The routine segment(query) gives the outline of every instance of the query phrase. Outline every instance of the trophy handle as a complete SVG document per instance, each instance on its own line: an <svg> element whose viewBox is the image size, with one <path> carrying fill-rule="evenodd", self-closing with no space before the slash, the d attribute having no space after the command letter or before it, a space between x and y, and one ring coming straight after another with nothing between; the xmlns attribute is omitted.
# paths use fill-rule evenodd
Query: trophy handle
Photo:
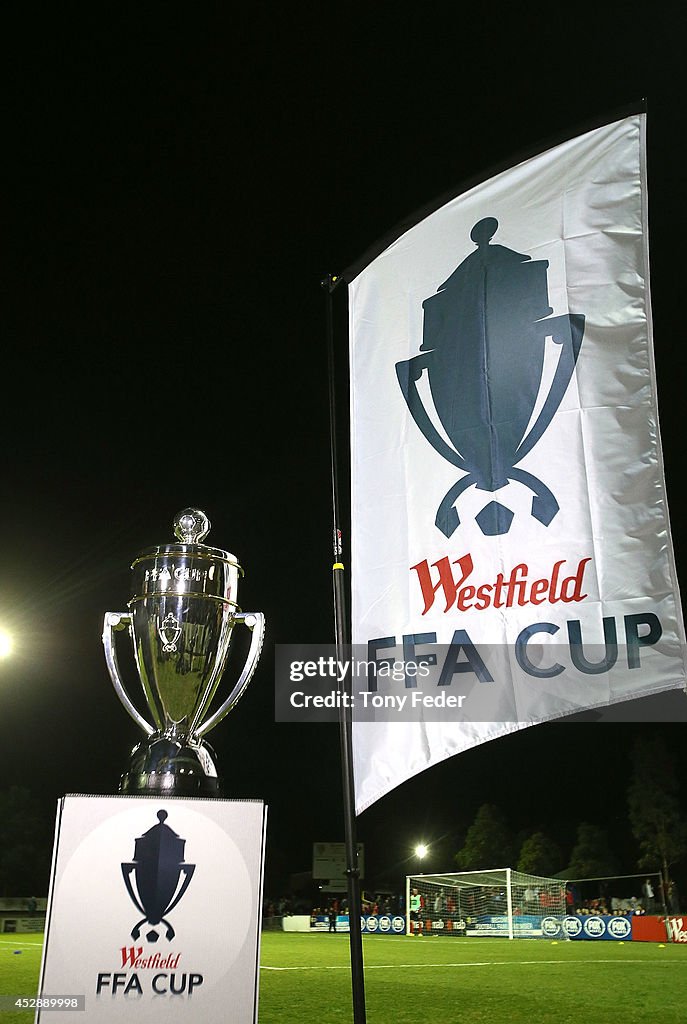
<svg viewBox="0 0 687 1024"><path fill-rule="evenodd" d="M114 632L119 631L131 626L132 618L131 614L127 612L106 612L104 618L104 625L102 637L106 662L114 688L122 704L131 717L144 731L149 736L153 734L155 730L134 706L127 693L122 682L115 649Z"/></svg>
<svg viewBox="0 0 687 1024"><path fill-rule="evenodd" d="M547 397L536 420L527 436L523 438L516 452L515 463L519 462L534 446L548 427L563 398L574 371L582 343L585 326L585 317L581 314L567 314L542 320L538 323L547 336L551 336L553 342L561 347L561 353Z"/></svg>
<svg viewBox="0 0 687 1024"><path fill-rule="evenodd" d="M222 720L237 702L250 682L259 658L263 641L265 625L265 618L263 613L258 612L246 613L234 614L234 621L246 625L252 632L251 644L242 673L235 686L227 698L217 710L194 732L200 738Z"/></svg>
<svg viewBox="0 0 687 1024"><path fill-rule="evenodd" d="M186 891L195 871L196 864L180 864L180 870L184 875L184 879L183 883L174 897L172 901L163 912L166 915L170 913L179 902Z"/></svg>
<svg viewBox="0 0 687 1024"><path fill-rule="evenodd" d="M123 878L127 891L136 908L142 913L146 914L146 910L142 905L133 889L131 881L131 875L137 865L133 862L129 863L122 863L121 866Z"/></svg>
<svg viewBox="0 0 687 1024"><path fill-rule="evenodd" d="M416 424L432 447L450 463L459 468L467 471L468 467L463 457L446 442L432 422L424 407L419 392L417 384L427 366L430 353L423 353L396 364L396 372L399 385L409 410Z"/></svg>

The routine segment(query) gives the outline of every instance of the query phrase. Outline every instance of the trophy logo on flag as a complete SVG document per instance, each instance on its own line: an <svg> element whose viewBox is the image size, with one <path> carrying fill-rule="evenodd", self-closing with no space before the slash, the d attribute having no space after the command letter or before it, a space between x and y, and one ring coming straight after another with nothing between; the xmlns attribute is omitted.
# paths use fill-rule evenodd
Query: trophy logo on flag
<svg viewBox="0 0 687 1024"><path fill-rule="evenodd" d="M435 524L449 538L461 523L454 504L470 485L492 494L513 480L525 485L533 494L531 515L547 527L560 509L555 496L541 480L518 466L546 431L560 405L575 368L583 338L585 318L580 314L554 315L548 301L547 260L538 260L490 242L498 227L497 219L488 216L474 225L470 237L477 247L424 303L423 337L419 355L396 364L398 381L412 417L426 439L443 458L466 473L445 494L436 513ZM475 517L484 535L500 535L509 532L514 513L494 498ZM559 348L558 360L545 393L541 395L547 337ZM429 388L423 403L418 383L426 370Z"/></svg>
<svg viewBox="0 0 687 1024"><path fill-rule="evenodd" d="M221 789L213 750L201 738L229 713L243 694L258 664L264 633L264 615L259 612L243 613L237 604L238 580L243 571L232 553L200 543L211 529L208 517L197 509L185 509L175 517L174 528L178 542L143 550L133 562L132 596L126 612L106 612L104 619L103 642L106 662L115 691L126 710L147 736L133 750L128 771L120 778L120 793L219 796ZM139 712L124 686L116 654L114 632L128 628L133 646L134 659L151 722ZM228 662L233 630L240 623L251 631L251 642L242 671L226 699L212 712L211 705Z"/></svg>
<svg viewBox="0 0 687 1024"><path fill-rule="evenodd" d="M145 916L134 925L130 935L134 941L138 939L143 925L148 924L152 926L145 937L150 943L157 942L160 933L155 929L160 924L164 925L166 940L172 940L176 932L165 916L178 904L186 891L195 871L195 865L184 862L185 842L165 822L168 816L164 809L157 812L158 824L149 829L145 834L135 840L133 861L121 864L122 874L127 891L135 907Z"/></svg>

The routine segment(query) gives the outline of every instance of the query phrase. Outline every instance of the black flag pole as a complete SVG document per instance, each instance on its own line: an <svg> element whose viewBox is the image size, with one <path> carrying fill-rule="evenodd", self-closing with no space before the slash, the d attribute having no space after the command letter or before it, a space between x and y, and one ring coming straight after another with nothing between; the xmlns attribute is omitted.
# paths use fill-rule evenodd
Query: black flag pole
<svg viewBox="0 0 687 1024"><path fill-rule="evenodd" d="M360 876L356 835L352 742L352 727L351 700L339 701L339 718L347 884L353 1013L354 1024L365 1024L366 1016L362 938L359 922L361 910ZM332 505L333 515L333 597L336 659L339 664L350 661L350 633L346 611L342 534L340 526L336 429L335 365L334 349L333 292L344 278L329 275L321 282L327 291L327 330ZM339 688L345 694L350 694L351 679L349 670Z"/></svg>

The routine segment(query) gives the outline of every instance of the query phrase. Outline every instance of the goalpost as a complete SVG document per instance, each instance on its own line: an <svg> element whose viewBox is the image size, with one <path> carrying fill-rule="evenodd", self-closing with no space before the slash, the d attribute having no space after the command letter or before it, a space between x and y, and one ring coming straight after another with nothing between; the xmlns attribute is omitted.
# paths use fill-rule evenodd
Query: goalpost
<svg viewBox="0 0 687 1024"><path fill-rule="evenodd" d="M563 880L529 875L510 868L439 874L409 875L406 879L406 905L407 935L499 936L510 938L568 938L563 924L566 914L566 884Z"/></svg>

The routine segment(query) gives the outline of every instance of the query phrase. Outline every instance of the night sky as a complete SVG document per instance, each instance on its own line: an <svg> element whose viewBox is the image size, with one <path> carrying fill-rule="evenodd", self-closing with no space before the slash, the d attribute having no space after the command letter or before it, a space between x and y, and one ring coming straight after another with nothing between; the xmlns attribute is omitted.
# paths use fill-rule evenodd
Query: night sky
<svg viewBox="0 0 687 1024"><path fill-rule="evenodd" d="M274 724L274 644L333 641L330 472L325 275L341 273L393 227L426 204L526 152L613 117L617 109L647 99L651 286L661 428L677 565L684 578L682 456L684 367L681 238L685 229L680 137L683 131L685 13L631 3L615 10L536 4L481 7L439 3L406 9L394 4L275 5L255 2L239 10L221 5L102 4L15 11L5 26L4 255L0 617L15 637L15 655L0 665L0 788L24 784L39 798L49 819L64 793L114 793L139 733L114 694L101 652L102 615L127 607L131 560L143 548L172 541L173 515L189 504L207 511L213 526L206 542L235 553L245 570L240 604L267 614L267 642L256 676L238 707L209 737L218 754L228 797L263 797L269 805L268 891L283 892L290 874L310 868L313 842L343 840L338 727ZM397 883L416 866L410 849L419 838L436 845L426 869L445 870L481 803L499 803L518 829L546 825L566 843L579 819L605 825L632 871L625 801L633 736L657 730L674 749L684 746L687 700L676 692L618 723L591 721L540 726L477 748L421 775L364 812L357 822L371 881ZM341 482L344 519L347 505L346 299L343 287L334 294Z"/></svg>

